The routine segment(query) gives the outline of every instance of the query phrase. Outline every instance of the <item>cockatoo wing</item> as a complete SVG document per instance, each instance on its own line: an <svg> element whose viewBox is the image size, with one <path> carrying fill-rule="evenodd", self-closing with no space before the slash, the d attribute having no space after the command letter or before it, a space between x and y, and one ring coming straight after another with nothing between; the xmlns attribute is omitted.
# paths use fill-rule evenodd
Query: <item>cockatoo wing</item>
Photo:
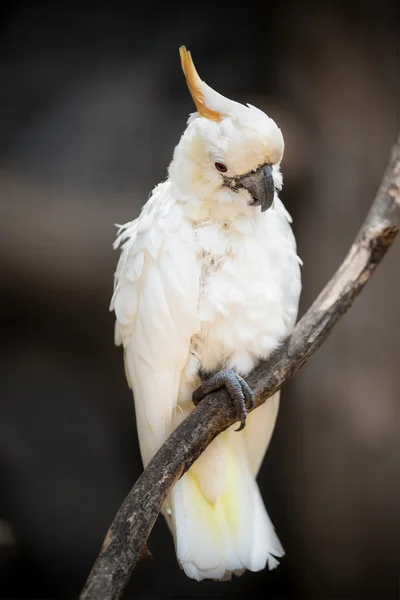
<svg viewBox="0 0 400 600"><path fill-rule="evenodd" d="M122 251L115 277L115 289L110 308L116 312L115 343L124 345L125 368L128 382L133 390L139 440L144 467L172 431L172 421L177 401L181 373L188 358L190 339L199 329L198 306L199 282L199 269L191 238L193 231L185 222L181 208L171 197L168 184L164 183L158 186L137 220L122 227L115 246L122 245Z"/></svg>

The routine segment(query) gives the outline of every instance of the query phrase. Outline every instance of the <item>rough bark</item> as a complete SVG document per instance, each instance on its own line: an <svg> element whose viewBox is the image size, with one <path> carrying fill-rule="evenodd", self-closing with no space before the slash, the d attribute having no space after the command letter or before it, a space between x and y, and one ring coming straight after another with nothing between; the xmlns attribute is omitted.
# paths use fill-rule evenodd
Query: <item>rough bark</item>
<svg viewBox="0 0 400 600"><path fill-rule="evenodd" d="M227 394L223 390L208 395L171 435L153 458L126 498L118 512L107 534L101 550L80 596L82 600L114 599L120 598L138 561L147 553L146 542L163 503L173 485L189 468L216 436L235 422L235 412ZM322 343L326 340L337 321L350 307L367 282L396 236L400 223L400 147L398 142L393 149L391 158L376 198L355 240L342 264L310 308L298 323L289 337L271 357L256 368L246 380L256 394L255 408L264 402L290 380Z"/></svg>

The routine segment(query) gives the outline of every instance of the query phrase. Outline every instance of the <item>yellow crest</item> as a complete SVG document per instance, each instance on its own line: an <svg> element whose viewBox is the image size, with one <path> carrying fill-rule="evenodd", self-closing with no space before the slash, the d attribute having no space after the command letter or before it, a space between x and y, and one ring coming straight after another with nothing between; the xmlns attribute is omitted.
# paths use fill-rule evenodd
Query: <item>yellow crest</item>
<svg viewBox="0 0 400 600"><path fill-rule="evenodd" d="M211 120L218 121L222 120L222 114L209 108L206 106L203 94L201 90L203 83L196 70L192 59L190 51L187 50L185 46L181 46L179 49L182 67L188 87L197 110L200 115Z"/></svg>

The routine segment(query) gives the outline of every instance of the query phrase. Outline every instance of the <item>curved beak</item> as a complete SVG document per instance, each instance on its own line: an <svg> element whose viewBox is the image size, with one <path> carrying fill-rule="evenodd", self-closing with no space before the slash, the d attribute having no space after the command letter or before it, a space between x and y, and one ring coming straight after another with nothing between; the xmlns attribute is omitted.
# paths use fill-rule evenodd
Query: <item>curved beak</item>
<svg viewBox="0 0 400 600"><path fill-rule="evenodd" d="M257 169L248 173L235 178L231 180L226 180L226 184L233 189L247 189L252 198L251 206L261 206L261 212L266 211L272 204L274 198L275 188L272 172L272 165L267 164L261 166Z"/></svg>

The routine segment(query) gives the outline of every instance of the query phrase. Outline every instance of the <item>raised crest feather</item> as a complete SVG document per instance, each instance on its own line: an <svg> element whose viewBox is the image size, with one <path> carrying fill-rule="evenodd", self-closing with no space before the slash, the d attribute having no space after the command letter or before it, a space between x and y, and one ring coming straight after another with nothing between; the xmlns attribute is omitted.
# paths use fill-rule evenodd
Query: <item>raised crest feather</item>
<svg viewBox="0 0 400 600"><path fill-rule="evenodd" d="M224 115L206 106L202 90L203 82L200 78L195 68L190 51L187 50L185 46L181 46L179 49L182 67L188 87L197 110L200 115L208 119L220 122Z"/></svg>

